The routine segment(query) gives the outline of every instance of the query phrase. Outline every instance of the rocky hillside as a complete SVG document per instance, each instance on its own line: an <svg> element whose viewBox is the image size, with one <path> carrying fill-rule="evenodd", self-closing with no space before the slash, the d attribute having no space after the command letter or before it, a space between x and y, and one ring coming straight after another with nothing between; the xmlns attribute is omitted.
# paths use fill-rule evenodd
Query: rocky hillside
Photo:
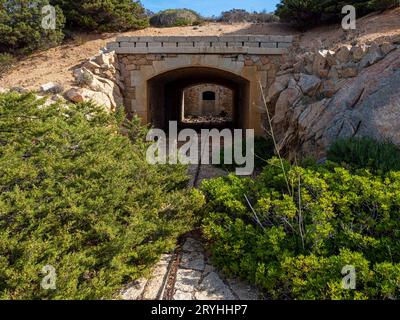
<svg viewBox="0 0 400 320"><path fill-rule="evenodd" d="M332 47L320 50L306 48L302 45L304 39L294 48L282 66L275 83L270 87L267 99L280 148L290 158L300 155L323 158L329 145L338 138L366 136L379 140L387 140L400 145L400 45L400 30L386 34L375 32L372 37L362 40L358 33L347 35L347 41L342 44L332 42ZM365 19L365 22L377 18L373 16ZM392 12L399 13L397 9Z"/></svg>

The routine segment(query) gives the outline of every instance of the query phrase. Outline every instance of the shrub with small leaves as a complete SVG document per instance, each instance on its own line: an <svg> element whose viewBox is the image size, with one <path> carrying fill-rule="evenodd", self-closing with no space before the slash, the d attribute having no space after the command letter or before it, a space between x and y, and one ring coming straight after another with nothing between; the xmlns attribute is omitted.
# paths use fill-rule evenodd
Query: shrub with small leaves
<svg viewBox="0 0 400 320"><path fill-rule="evenodd" d="M48 0L28 0L12 1L0 0L0 52L10 52L8 53L26 54L38 49L46 49L56 45L62 41L64 36L63 29L65 22L65 18L61 9L57 5L55 8L55 29L47 28L43 28L42 23L47 17L47 13L41 11L45 6L50 4Z"/></svg>
<svg viewBox="0 0 400 320"><path fill-rule="evenodd" d="M144 275L157 260L161 254L174 248L177 237L191 229L198 216L195 211L203 205L203 196L198 192L185 189L188 178L184 166L157 165L147 164L145 155L147 145L143 138L145 128L140 127L137 120L128 123L122 112L113 115L90 103L75 105L57 103L44 106L45 99L38 100L34 94L0 94L0 299L99 299L116 298L120 289L126 284ZM56 274L56 290L46 290L41 287L43 277L42 268L48 265L54 267Z"/></svg>
<svg viewBox="0 0 400 320"><path fill-rule="evenodd" d="M400 267L400 172L392 171L382 175L375 175L364 169L353 173L329 161L324 165L311 164L307 167L293 166L285 162L283 171L279 159L272 159L255 180L233 176L204 181L202 186L207 202L206 209L207 213L203 223L204 234L208 239L214 262L228 274L241 277L261 287L269 298L280 299L400 299L400 277L398 271ZM341 284L345 276L342 272L346 266L352 266L356 274L355 290L349 290Z"/></svg>

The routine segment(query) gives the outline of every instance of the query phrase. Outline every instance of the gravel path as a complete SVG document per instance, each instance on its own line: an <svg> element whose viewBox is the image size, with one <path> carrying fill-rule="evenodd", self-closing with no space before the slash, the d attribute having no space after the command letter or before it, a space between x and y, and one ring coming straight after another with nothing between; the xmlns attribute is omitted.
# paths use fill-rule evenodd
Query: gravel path
<svg viewBox="0 0 400 320"><path fill-rule="evenodd" d="M257 300L259 296L257 289L239 280L227 278L213 266L209 258L206 254L200 237L195 231L181 238L180 244L173 254L166 254L162 256L160 261L154 268L150 279L140 279L130 285L121 292L122 299L127 300L136 300L140 299L149 300ZM189 174L192 178L188 186L189 188L198 187L203 179L208 179L223 176L228 173L211 165L189 165Z"/></svg>
<svg viewBox="0 0 400 320"><path fill-rule="evenodd" d="M239 280L226 278L211 264L204 251L201 241L193 237L186 237L182 246L178 248L178 253L174 255L163 255L160 261L153 270L152 276L148 279L140 279L124 289L121 293L122 299L127 300L256 300L260 297L257 289ZM173 278L172 282L168 281Z"/></svg>

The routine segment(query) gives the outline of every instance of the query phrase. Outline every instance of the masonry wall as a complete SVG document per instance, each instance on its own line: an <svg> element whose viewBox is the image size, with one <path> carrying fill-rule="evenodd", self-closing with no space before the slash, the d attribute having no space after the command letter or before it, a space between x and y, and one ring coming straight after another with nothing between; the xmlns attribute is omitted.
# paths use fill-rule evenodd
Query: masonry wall
<svg viewBox="0 0 400 320"><path fill-rule="evenodd" d="M210 84L203 84L205 85L200 85L189 88L184 91L184 113L185 117L192 115L196 116L217 115L221 114L221 112L225 112L228 115L232 115L233 109L233 92L231 89L221 86ZM203 94L207 92L213 92L215 95L215 100L204 100Z"/></svg>
<svg viewBox="0 0 400 320"><path fill-rule="evenodd" d="M284 56L280 55L240 54L175 54L171 53L165 54L159 54L117 54L121 76L119 85L122 89L125 107L129 116L136 115L142 118L144 123L155 123L164 121L165 114L150 109L155 105L161 106L164 92L162 88L156 89L156 93L149 96L148 80L164 72L177 70L191 66L213 68L226 71L241 77L249 82L249 92L247 107L241 109L241 113L234 116L240 118L242 128L254 128L257 134L262 134L262 120L265 110L259 83L266 93L276 78L280 65L284 64Z"/></svg>

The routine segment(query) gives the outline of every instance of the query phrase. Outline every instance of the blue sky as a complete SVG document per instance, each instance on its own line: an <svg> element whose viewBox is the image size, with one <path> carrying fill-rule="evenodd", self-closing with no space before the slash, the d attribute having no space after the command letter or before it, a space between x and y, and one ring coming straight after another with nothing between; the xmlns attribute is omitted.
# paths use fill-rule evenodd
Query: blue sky
<svg viewBox="0 0 400 320"><path fill-rule="evenodd" d="M279 3L279 0L168 0L141 0L142 4L148 9L155 12L170 8L189 8L195 10L205 16L219 15L222 11L226 11L234 8L245 9L249 11L261 11L265 8L268 11L274 11L277 3Z"/></svg>

